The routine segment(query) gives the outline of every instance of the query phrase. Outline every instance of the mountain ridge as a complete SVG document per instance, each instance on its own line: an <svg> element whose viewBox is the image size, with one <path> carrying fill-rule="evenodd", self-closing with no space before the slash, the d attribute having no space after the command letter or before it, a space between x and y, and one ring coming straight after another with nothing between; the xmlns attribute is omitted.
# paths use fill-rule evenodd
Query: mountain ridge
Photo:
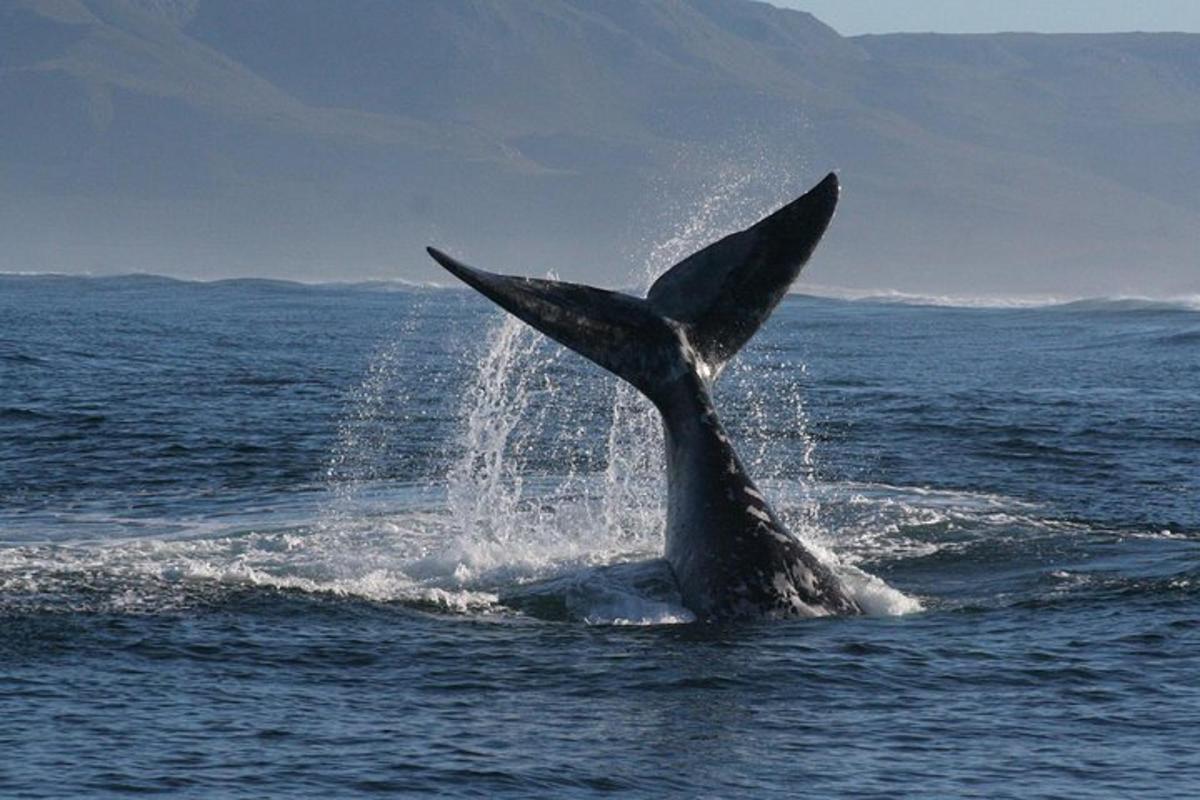
<svg viewBox="0 0 1200 800"><path fill-rule="evenodd" d="M829 169L839 169L846 187L841 211L815 267L819 282L918 290L1195 292L1200 203L1200 34L842 36L810 15L744 0L507 3L463 0L330 4L306 0L139 2L135 0L22 0L0 12L0 175L0 231L7 243L2 269L140 270L212 277L246 274L301 278L431 277L419 246L434 240L485 266L608 284L623 283L670 228L707 213L705 233L715 236L798 193Z"/></svg>

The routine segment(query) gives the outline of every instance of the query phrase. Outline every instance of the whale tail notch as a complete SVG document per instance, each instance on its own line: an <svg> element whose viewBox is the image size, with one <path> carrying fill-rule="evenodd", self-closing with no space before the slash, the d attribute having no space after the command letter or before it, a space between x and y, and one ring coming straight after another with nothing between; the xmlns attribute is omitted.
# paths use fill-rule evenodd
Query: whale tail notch
<svg viewBox="0 0 1200 800"><path fill-rule="evenodd" d="M720 239L673 266L655 281L645 299L578 284L495 274L471 267L431 247L426 250L439 264L467 284L535 328L633 384L661 408L665 390L687 372L695 370L710 381L766 321L813 252L833 216L839 193L838 177L831 173L809 192L746 229Z"/></svg>

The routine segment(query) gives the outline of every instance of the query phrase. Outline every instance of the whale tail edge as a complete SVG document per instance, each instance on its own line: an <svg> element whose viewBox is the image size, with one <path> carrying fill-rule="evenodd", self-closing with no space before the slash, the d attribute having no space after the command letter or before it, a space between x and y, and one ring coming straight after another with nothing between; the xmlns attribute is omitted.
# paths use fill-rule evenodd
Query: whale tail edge
<svg viewBox="0 0 1200 800"><path fill-rule="evenodd" d="M575 283L496 274L473 268L430 246L427 251L443 268L526 323L624 379L661 407L667 387L692 372L711 384L722 368L765 322L806 263L831 221L841 189L833 172L808 192L747 229L722 238L679 262L657 279L645 299Z"/></svg>

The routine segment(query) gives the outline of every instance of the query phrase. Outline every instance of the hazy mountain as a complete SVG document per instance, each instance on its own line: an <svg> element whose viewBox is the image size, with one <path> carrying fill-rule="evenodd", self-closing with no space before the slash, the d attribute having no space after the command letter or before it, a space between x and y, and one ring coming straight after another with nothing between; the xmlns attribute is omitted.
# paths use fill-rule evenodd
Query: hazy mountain
<svg viewBox="0 0 1200 800"><path fill-rule="evenodd" d="M1200 292L1200 35L842 37L809 15L744 0L403 0L7 0L0 16L0 270L145 271L212 277L251 274L304 278L439 277L420 249L432 241L481 265L620 285L636 262L689 219L714 233L799 192L830 169L840 169L845 189L842 210L809 279L826 284L948 292Z"/></svg>

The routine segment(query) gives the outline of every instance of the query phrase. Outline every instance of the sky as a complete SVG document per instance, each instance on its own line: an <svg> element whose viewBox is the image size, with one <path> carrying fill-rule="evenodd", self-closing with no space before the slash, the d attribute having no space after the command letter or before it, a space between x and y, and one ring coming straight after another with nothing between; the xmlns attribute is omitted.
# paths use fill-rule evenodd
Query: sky
<svg viewBox="0 0 1200 800"><path fill-rule="evenodd" d="M809 11L844 35L872 33L911 32L982 33L1008 31L1059 33L1065 32L1086 33L1152 31L1200 32L1200 0L1006 0L994 2L987 0L771 0L772 4Z"/></svg>

